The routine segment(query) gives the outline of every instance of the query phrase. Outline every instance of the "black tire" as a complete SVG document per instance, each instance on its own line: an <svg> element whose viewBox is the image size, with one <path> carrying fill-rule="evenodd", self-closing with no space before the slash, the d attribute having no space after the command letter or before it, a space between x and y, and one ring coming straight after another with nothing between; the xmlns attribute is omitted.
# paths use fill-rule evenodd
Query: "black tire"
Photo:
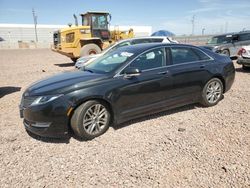
<svg viewBox="0 0 250 188"><path fill-rule="evenodd" d="M245 70L250 70L250 67L248 67L244 65L242 65L242 69Z"/></svg>
<svg viewBox="0 0 250 188"><path fill-rule="evenodd" d="M96 100L91 100L89 101L88 101L79 106L74 112L71 119L71 127L76 136L80 137L80 138L88 140L92 139L101 135L107 131L110 125L111 116L109 110L110 109L106 106L107 105ZM94 124L92 123L86 128L86 126L84 126L84 118L88 116L87 112L96 105L99 105L105 108L107 114L105 114L107 120L105 124L101 129L101 130L97 130L96 126L91 126ZM96 127L92 129L98 132L90 134L87 130L90 126L94 127ZM91 122L95 121L95 124L97 120L92 119L92 117L88 118L91 119ZM100 129L100 125L98 122L99 126L98 124L99 129ZM90 123L89 120L87 124Z"/></svg>
<svg viewBox="0 0 250 188"><path fill-rule="evenodd" d="M77 60L77 58L69 58L75 63Z"/></svg>
<svg viewBox="0 0 250 188"><path fill-rule="evenodd" d="M229 57L230 57L230 53L229 50L225 49L226 50L222 50L221 54L223 54Z"/></svg>
<svg viewBox="0 0 250 188"><path fill-rule="evenodd" d="M224 90L223 84L221 80L217 78L213 78L211 79L207 82L203 88L201 98L201 104L206 107L208 107L216 105L223 97L223 88ZM208 90L212 88L210 86L214 83L216 83L220 85L215 85L220 87L220 89L209 92L211 91ZM209 98L210 94L212 95L216 95L216 100L212 102L211 98L212 98L211 96L209 101ZM219 93L221 94L217 96L217 93ZM212 97L215 98L215 96Z"/></svg>
<svg viewBox="0 0 250 188"><path fill-rule="evenodd" d="M80 54L81 57L91 55L97 54L101 52L101 49L98 45L94 44L88 44L84 45L81 49Z"/></svg>

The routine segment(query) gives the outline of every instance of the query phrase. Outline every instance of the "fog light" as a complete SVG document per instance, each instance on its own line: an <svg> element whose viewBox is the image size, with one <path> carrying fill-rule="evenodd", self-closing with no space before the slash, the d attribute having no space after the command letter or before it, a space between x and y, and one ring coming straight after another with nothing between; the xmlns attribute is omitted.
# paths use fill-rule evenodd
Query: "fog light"
<svg viewBox="0 0 250 188"><path fill-rule="evenodd" d="M48 128L49 127L51 123L49 122L37 122L35 123L31 123L32 128L33 127L44 128Z"/></svg>

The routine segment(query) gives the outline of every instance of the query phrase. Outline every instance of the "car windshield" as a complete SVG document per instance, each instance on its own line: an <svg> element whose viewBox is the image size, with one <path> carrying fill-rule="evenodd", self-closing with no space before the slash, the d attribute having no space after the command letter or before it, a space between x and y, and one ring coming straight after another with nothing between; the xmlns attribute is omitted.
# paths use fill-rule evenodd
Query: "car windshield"
<svg viewBox="0 0 250 188"><path fill-rule="evenodd" d="M97 73L102 73L104 74L109 73L115 70L119 67L124 63L130 60L134 57L134 53L125 51L123 50L114 50L116 51L109 52L106 54L98 58L91 63L85 66L84 69L84 70Z"/></svg>
<svg viewBox="0 0 250 188"><path fill-rule="evenodd" d="M231 34L230 36L224 35L226 36L222 36L212 37L208 42L208 44L224 44L231 43L232 39L232 38Z"/></svg>
<svg viewBox="0 0 250 188"><path fill-rule="evenodd" d="M130 41L125 41L121 42L117 42L108 47L109 48L104 49L102 53L105 54L109 52L113 51L119 48L124 46L128 46L131 45Z"/></svg>

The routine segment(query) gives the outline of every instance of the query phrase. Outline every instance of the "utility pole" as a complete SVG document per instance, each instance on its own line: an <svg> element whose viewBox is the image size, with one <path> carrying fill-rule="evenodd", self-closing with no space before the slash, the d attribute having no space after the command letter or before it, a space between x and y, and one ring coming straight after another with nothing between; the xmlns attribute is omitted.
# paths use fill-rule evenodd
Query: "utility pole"
<svg viewBox="0 0 250 188"><path fill-rule="evenodd" d="M195 23L195 16L194 14L191 21L192 25L192 35L194 35L194 31Z"/></svg>
<svg viewBox="0 0 250 188"><path fill-rule="evenodd" d="M37 14L36 16L35 11L33 7L32 11L34 23L35 30L36 42L38 42L37 29Z"/></svg>
<svg viewBox="0 0 250 188"><path fill-rule="evenodd" d="M202 30L202 34L203 36L205 32L205 28L203 28Z"/></svg>

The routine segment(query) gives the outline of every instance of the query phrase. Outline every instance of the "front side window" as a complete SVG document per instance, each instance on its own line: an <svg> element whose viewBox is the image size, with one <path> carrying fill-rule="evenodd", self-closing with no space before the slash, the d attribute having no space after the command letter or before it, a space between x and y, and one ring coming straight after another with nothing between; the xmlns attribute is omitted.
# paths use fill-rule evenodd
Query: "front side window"
<svg viewBox="0 0 250 188"><path fill-rule="evenodd" d="M141 55L130 64L129 67L134 67L140 69L141 71L156 68L161 67L165 65L165 57L164 53L165 53L164 49L156 49L145 53Z"/></svg>
<svg viewBox="0 0 250 188"><path fill-rule="evenodd" d="M74 33L70 33L66 34L66 43L70 43L74 42Z"/></svg>
<svg viewBox="0 0 250 188"><path fill-rule="evenodd" d="M217 44L225 44L233 42L232 41L232 35L224 35L226 36L222 36L212 37L208 42L208 44L214 45Z"/></svg>
<svg viewBox="0 0 250 188"><path fill-rule="evenodd" d="M200 60L199 56L190 48L184 47L172 47L171 50L172 54L172 58L173 64L180 64L189 62L198 61Z"/></svg>

